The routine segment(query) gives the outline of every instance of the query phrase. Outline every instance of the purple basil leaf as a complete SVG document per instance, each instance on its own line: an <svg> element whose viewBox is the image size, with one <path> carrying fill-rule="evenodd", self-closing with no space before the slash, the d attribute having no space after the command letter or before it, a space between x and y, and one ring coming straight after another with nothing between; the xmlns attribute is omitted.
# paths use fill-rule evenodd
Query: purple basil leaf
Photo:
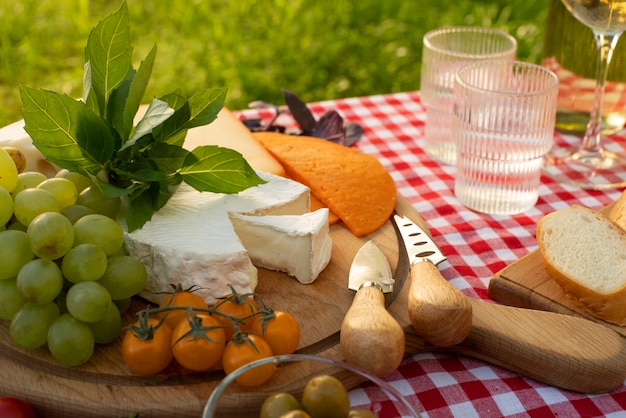
<svg viewBox="0 0 626 418"><path fill-rule="evenodd" d="M363 130L362 126L356 123L352 122L347 122L345 125L345 141L344 145L349 147L361 139L362 134Z"/></svg>
<svg viewBox="0 0 626 418"><path fill-rule="evenodd" d="M343 119L337 111L331 110L323 114L311 136L326 139L337 144L344 145L345 140L344 123Z"/></svg>
<svg viewBox="0 0 626 418"><path fill-rule="evenodd" d="M249 119L243 119L242 122L249 130L254 130L263 128L262 127L262 119L260 118L251 118Z"/></svg>
<svg viewBox="0 0 626 418"><path fill-rule="evenodd" d="M306 104L293 93L285 89L282 89L286 103L293 117L298 124L305 135L309 134L315 130L317 123L313 115L308 108Z"/></svg>

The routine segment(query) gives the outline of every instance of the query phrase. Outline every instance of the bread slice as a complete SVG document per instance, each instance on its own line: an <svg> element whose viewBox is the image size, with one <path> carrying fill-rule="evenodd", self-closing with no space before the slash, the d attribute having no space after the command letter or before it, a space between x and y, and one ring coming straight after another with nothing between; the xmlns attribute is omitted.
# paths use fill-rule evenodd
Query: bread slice
<svg viewBox="0 0 626 418"><path fill-rule="evenodd" d="M616 201L609 214L609 218L623 229L626 230L626 189L621 195L619 199Z"/></svg>
<svg viewBox="0 0 626 418"><path fill-rule="evenodd" d="M620 326L626 325L626 232L608 218L599 213L580 206L555 211L545 216L539 221L537 228L537 239L546 271L560 286L569 298L591 315Z"/></svg>

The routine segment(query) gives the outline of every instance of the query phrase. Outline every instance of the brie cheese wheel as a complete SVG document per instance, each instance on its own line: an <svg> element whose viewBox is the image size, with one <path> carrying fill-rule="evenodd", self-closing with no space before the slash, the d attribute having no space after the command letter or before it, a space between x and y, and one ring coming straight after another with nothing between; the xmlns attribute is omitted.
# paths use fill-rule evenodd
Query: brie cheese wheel
<svg viewBox="0 0 626 418"><path fill-rule="evenodd" d="M181 184L165 206L152 215L152 219L141 228L125 235L125 247L129 254L141 260L148 270L148 283L139 295L158 304L171 290L170 284L180 284L184 288L199 286L197 291L209 304L213 304L218 298L231 293L229 284L242 293L253 292L257 284L257 270L250 259L249 252L236 233L229 219L229 213L243 213L256 216L267 215L302 215L310 212L310 195L307 187L297 182L267 173L257 172L267 183L246 189L238 194L224 194L198 191L185 184Z"/></svg>
<svg viewBox="0 0 626 418"><path fill-rule="evenodd" d="M268 269L286 272L304 284L312 283L329 263L332 249L332 241L329 235L328 208L324 208L301 215L265 216L257 216L238 213L229 213L230 219L234 229L244 246L248 251L254 265Z"/></svg>

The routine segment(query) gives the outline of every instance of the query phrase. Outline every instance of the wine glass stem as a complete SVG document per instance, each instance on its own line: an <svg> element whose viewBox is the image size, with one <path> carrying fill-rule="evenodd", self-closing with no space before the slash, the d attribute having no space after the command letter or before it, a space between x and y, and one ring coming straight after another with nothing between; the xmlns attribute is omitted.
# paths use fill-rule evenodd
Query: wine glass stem
<svg viewBox="0 0 626 418"><path fill-rule="evenodd" d="M596 82L594 100L590 116L590 120L584 135L580 152L589 155L591 154L600 155L602 151L601 131L602 127L602 116L604 95L608 72L614 49L619 39L621 33L613 34L605 34L594 31L594 36L596 41L598 54L597 59Z"/></svg>

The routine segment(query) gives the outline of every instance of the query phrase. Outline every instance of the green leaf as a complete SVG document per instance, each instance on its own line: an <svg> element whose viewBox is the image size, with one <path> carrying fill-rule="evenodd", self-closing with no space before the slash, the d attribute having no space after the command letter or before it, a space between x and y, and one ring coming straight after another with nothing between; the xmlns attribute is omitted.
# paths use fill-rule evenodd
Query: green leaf
<svg viewBox="0 0 626 418"><path fill-rule="evenodd" d="M175 112L167 103L157 99L153 99L143 117L139 122L136 127L132 137L119 149L121 151L129 147L133 146L136 141L148 134L152 133L153 129L161 124L172 116Z"/></svg>
<svg viewBox="0 0 626 418"><path fill-rule="evenodd" d="M198 92L189 99L189 103L191 111L191 117L185 128L190 129L194 127L206 125L212 122L216 119L217 115L224 105L227 89L223 88L214 88Z"/></svg>
<svg viewBox="0 0 626 418"><path fill-rule="evenodd" d="M166 119L160 127L156 127L153 133L157 142L166 142L170 137L176 136L182 132L186 132L185 126L191 118L191 110L188 102L186 102L181 104L167 120Z"/></svg>
<svg viewBox="0 0 626 418"><path fill-rule="evenodd" d="M180 138L180 134L194 127L206 125L215 120L219 112L223 107L227 90L222 88L215 88L201 91L195 94L187 101L182 102L182 97L177 94L171 94L166 96L169 106L177 110L158 130L154 130L156 141L165 141L170 143L174 143L171 138Z"/></svg>
<svg viewBox="0 0 626 418"><path fill-rule="evenodd" d="M163 207L168 201L176 187L183 181L181 174L175 174L175 175L167 179L167 181L161 182L159 183L159 187L156 199L153 204L154 211L157 211Z"/></svg>
<svg viewBox="0 0 626 418"><path fill-rule="evenodd" d="M110 160L115 150L116 132L103 120L86 107L84 103L54 92L36 89L24 86L20 86L25 124L25 129L32 139L34 144L46 157L51 162L70 171L84 171L95 175L105 168L105 164Z"/></svg>
<svg viewBox="0 0 626 418"><path fill-rule="evenodd" d="M146 189L133 196L129 199L128 206L128 210L126 216L126 221L129 233L142 227L146 222L150 220L154 212L153 201L150 190Z"/></svg>
<svg viewBox="0 0 626 418"><path fill-rule="evenodd" d="M196 148L188 155L180 172L185 182L199 191L209 191L219 193L237 193L250 187L265 183L248 164L241 154L233 150L216 146L201 146Z"/></svg>
<svg viewBox="0 0 626 418"><path fill-rule="evenodd" d="M141 63L131 84L124 109L122 124L119 125L118 130L124 141L128 138L133 126L134 119L141 104L151 76L156 56L156 46L155 44L149 53Z"/></svg>
<svg viewBox="0 0 626 418"><path fill-rule="evenodd" d="M189 151L179 146L171 145L167 143L156 143L145 152L145 157L154 163L158 168L160 170L166 173L173 173L180 170Z"/></svg>
<svg viewBox="0 0 626 418"><path fill-rule="evenodd" d="M132 126L125 126L124 117L125 108L131 85L136 74L136 71L131 67L129 67L126 78L111 92L108 101L106 114L107 119L120 135L121 141L126 141Z"/></svg>
<svg viewBox="0 0 626 418"><path fill-rule="evenodd" d="M127 187L127 186L137 182L142 183L157 182L165 180L167 178L167 174L159 171L152 162L145 158L139 157L128 163L122 163L117 165L111 169L112 173L113 173L111 177L115 180L116 185L120 185L122 187Z"/></svg>
<svg viewBox="0 0 626 418"><path fill-rule="evenodd" d="M96 26L90 33L85 50L85 61L90 63L92 94L96 95L99 110L102 117L107 119L108 102L111 92L125 79L132 64L132 48L130 44L130 33L128 9L124 1L118 10L101 21Z"/></svg>
<svg viewBox="0 0 626 418"><path fill-rule="evenodd" d="M145 187L143 184L137 183L129 187L121 188L101 180L95 176L89 176L94 182L100 190L105 197L114 199L120 197L129 195Z"/></svg>
<svg viewBox="0 0 626 418"><path fill-rule="evenodd" d="M84 65L83 84L83 100L89 109L96 114L100 114L100 111L98 107L98 103L95 94L90 94L93 90L92 80L91 73L91 65L89 61L86 61Z"/></svg>
<svg viewBox="0 0 626 418"><path fill-rule="evenodd" d="M188 102L187 98L183 95L180 89L176 89L176 90L160 97L159 99L167 103L172 109L176 110L183 106L187 104Z"/></svg>

